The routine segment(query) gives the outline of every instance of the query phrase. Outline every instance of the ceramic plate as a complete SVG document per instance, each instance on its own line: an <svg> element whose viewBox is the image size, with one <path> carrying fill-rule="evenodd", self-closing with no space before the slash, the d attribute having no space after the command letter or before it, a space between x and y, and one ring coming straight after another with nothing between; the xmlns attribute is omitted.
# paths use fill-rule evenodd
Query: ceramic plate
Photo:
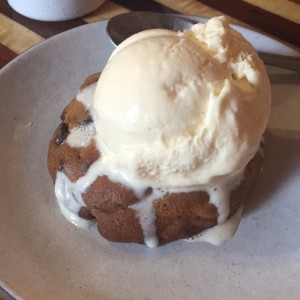
<svg viewBox="0 0 300 300"><path fill-rule="evenodd" d="M300 76L296 73L274 68L269 69L273 95L273 108L266 140L264 171L249 196L242 222L235 236L223 246L218 247L203 243L190 243L179 241L154 249L150 249L142 245L110 243L99 236L95 227L87 231L80 230L67 222L60 212L55 200L52 183L48 174L46 164L48 143L59 121L59 117L64 107L75 95L80 84L89 74L101 70L113 48L105 32L106 21L84 26L64 33L46 41L21 55L1 71L0 86L0 140L1 144L0 167L0 277L1 285L18 299L215 299L299 299L300 289L300 220L299 216L300 172L300 131L299 112ZM293 50L269 39L245 29L244 33L260 50L272 48L276 52L293 54Z"/></svg>

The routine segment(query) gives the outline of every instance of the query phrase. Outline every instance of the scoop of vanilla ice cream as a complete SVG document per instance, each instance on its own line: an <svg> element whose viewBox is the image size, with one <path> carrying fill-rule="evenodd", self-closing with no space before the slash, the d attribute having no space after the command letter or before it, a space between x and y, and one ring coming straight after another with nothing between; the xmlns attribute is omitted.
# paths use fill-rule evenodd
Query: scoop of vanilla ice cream
<svg viewBox="0 0 300 300"><path fill-rule="evenodd" d="M265 129L270 111L271 94L269 82L264 65L253 48L241 35L231 28L224 16L210 19L206 24L196 24L191 30L180 33L159 29L145 31L132 36L117 47L111 56L98 81L93 103L96 139L104 159L108 158L114 162L114 166L128 178L140 178L145 183L156 187L167 188L190 187L213 183L226 176L233 175L242 170L257 151L263 133Z"/></svg>

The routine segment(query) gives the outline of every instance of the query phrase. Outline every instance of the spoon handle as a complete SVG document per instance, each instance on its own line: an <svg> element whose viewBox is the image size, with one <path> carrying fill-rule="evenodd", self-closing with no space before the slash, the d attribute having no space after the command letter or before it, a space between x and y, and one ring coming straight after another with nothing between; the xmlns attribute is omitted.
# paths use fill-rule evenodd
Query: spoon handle
<svg viewBox="0 0 300 300"><path fill-rule="evenodd" d="M260 57L266 65L270 65L279 67L295 71L300 72L300 57L282 55L269 53L263 52L258 52L258 53Z"/></svg>

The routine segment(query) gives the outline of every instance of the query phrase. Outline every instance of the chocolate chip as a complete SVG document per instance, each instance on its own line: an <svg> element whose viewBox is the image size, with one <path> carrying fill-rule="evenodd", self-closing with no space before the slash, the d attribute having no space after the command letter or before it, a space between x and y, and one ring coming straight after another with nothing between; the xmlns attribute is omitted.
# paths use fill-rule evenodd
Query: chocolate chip
<svg viewBox="0 0 300 300"><path fill-rule="evenodd" d="M61 145L64 141L68 135L69 133L67 124L63 123L62 122L57 130L57 133L55 137L55 144L57 145Z"/></svg>
<svg viewBox="0 0 300 300"><path fill-rule="evenodd" d="M65 119L66 112L67 110L67 106L62 112L60 116L61 121L64 121Z"/></svg>
<svg viewBox="0 0 300 300"><path fill-rule="evenodd" d="M59 171L62 171L64 167L64 161L62 158L59 162Z"/></svg>
<svg viewBox="0 0 300 300"><path fill-rule="evenodd" d="M148 196L152 194L153 190L151 187L149 187L145 190L144 195L147 196Z"/></svg>
<svg viewBox="0 0 300 300"><path fill-rule="evenodd" d="M80 125L84 125L89 124L93 122L93 120L91 116L92 115L88 115L88 117L80 123L82 124Z"/></svg>
<svg viewBox="0 0 300 300"><path fill-rule="evenodd" d="M94 217L86 207L81 207L79 212L78 215L80 217L84 219L89 220L94 219Z"/></svg>

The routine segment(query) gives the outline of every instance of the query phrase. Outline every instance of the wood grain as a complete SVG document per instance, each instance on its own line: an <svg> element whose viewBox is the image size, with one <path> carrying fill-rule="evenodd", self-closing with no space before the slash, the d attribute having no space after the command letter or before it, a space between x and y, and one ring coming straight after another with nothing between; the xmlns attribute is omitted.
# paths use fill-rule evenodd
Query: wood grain
<svg viewBox="0 0 300 300"><path fill-rule="evenodd" d="M177 11L183 14L195 16L200 16L209 18L220 15L222 13L218 11L218 10L210 8L210 7L201 3L196 0L185 0L181 1L167 0L158 0L154 1L157 2L166 6L171 7Z"/></svg>
<svg viewBox="0 0 300 300"><path fill-rule="evenodd" d="M256 6L274 14L277 15L294 22L300 24L300 5L294 2L289 1L285 0L270 0L266 1L256 0L243 0L243 1Z"/></svg>
<svg viewBox="0 0 300 300"><path fill-rule="evenodd" d="M0 43L0 70L3 67L12 60L16 57L17 57L17 54L11 50Z"/></svg>
<svg viewBox="0 0 300 300"><path fill-rule="evenodd" d="M84 21L89 23L111 18L116 15L128 12L129 11L128 9L110 1L107 1L95 11L91 13L84 17L83 18Z"/></svg>
<svg viewBox="0 0 300 300"><path fill-rule="evenodd" d="M225 15L227 16L230 22L234 24L239 25L246 27L250 27L249 25L236 19L231 17L216 9L212 9L212 8L196 0L185 0L181 1L169 0L156 0L156 2L158 2L164 5L173 7L175 9L182 14L194 16L198 16L207 18L211 18L216 16Z"/></svg>
<svg viewBox="0 0 300 300"><path fill-rule="evenodd" d="M38 43L44 40L41 36L23 26L9 18L0 13L0 43L16 53L19 54Z"/></svg>
<svg viewBox="0 0 300 300"><path fill-rule="evenodd" d="M178 11L170 6L169 7L158 2L150 0L145 0L141 1L137 0L114 0L114 2L125 7L130 10L141 11L150 11L166 13L178 13Z"/></svg>

